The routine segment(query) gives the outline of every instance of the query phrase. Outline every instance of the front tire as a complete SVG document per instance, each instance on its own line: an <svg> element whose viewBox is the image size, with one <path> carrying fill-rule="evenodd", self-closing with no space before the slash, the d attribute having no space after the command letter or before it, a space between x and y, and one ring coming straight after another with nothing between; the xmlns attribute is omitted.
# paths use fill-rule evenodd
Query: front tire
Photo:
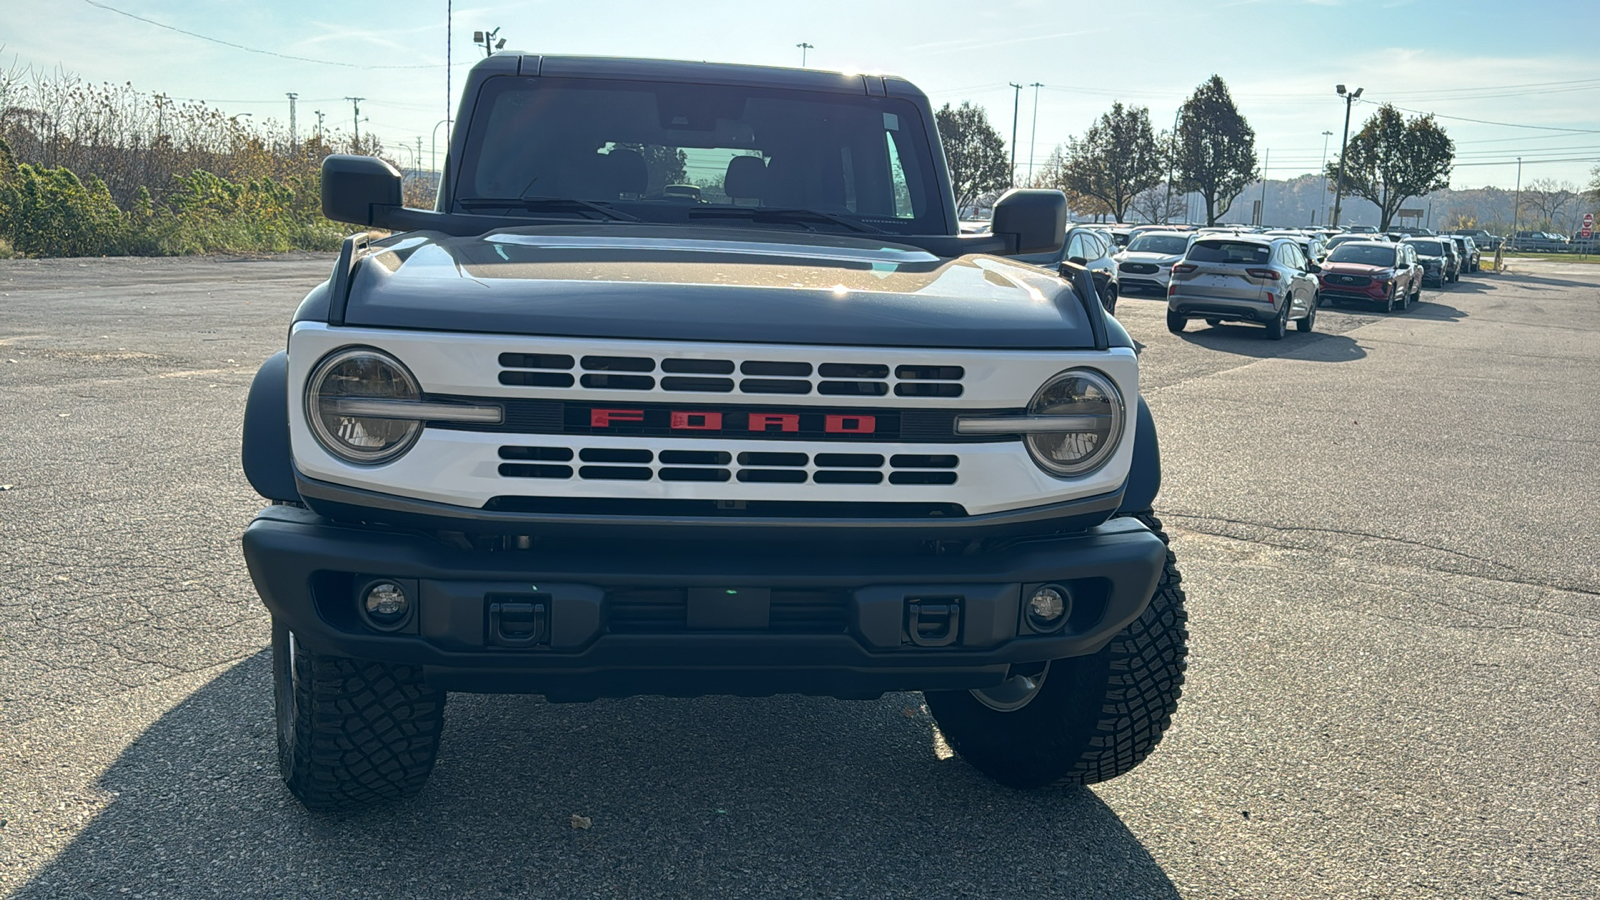
<svg viewBox="0 0 1600 900"><path fill-rule="evenodd" d="M286 625L273 620L272 640L279 769L288 789L308 810L336 809L409 796L421 789L433 768L443 727L444 692L425 685L420 668L314 653L300 644Z"/></svg>
<svg viewBox="0 0 1600 900"><path fill-rule="evenodd" d="M1108 286L1102 302L1106 313L1110 315L1114 315L1119 296L1118 289L1114 286Z"/></svg>
<svg viewBox="0 0 1600 900"><path fill-rule="evenodd" d="M1025 789L1060 785L1100 783L1131 771L1152 752L1171 723L1185 678L1188 633L1184 593L1173 553L1169 550L1154 594L1144 612L1097 654L1052 661L1042 668L1017 675L999 688L986 691L926 691L926 702L948 744L972 766L1002 784ZM1154 515L1137 515L1164 543L1167 539Z"/></svg>

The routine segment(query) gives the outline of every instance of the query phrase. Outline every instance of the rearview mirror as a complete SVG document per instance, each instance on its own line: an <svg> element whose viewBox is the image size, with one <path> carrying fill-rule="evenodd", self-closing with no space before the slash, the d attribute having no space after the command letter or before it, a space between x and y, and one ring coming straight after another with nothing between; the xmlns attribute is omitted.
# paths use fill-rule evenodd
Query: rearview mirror
<svg viewBox="0 0 1600 900"><path fill-rule="evenodd" d="M323 215L330 220L365 226L386 227L389 211L403 206L401 173L388 163L375 157L335 154L324 158L321 170L321 199Z"/></svg>
<svg viewBox="0 0 1600 900"><path fill-rule="evenodd" d="M991 230L994 234L1007 236L1016 243L1013 255L1055 253L1061 249L1065 240L1067 213L1066 197L1059 190L1013 189L1004 194L994 205Z"/></svg>

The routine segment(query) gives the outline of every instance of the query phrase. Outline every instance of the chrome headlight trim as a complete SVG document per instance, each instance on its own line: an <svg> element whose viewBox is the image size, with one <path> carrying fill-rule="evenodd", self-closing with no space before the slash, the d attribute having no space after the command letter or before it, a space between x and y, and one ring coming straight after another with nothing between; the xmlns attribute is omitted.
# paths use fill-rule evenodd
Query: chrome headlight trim
<svg viewBox="0 0 1600 900"><path fill-rule="evenodd" d="M1028 415L997 417L961 417L955 421L955 431L960 434L1021 434L1035 464L1054 477L1069 478L1083 476L1101 468L1112 456L1121 442L1126 418L1125 400L1115 381L1100 371L1089 368L1072 368L1051 377L1037 391L1028 406ZM1040 408L1051 401L1050 394L1060 383L1069 379L1081 379L1105 398L1106 408L1104 413L1052 415ZM1054 458L1041 446L1041 442L1053 436L1074 435L1104 435L1094 449L1077 461L1065 464Z"/></svg>

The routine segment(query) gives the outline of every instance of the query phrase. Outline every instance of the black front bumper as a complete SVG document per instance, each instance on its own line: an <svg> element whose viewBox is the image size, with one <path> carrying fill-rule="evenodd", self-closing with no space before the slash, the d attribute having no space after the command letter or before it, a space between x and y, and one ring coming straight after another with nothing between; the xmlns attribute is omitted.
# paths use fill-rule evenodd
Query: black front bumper
<svg viewBox="0 0 1600 900"><path fill-rule="evenodd" d="M974 553L917 555L838 542L605 541L493 551L465 549L420 533L336 524L306 509L277 505L262 511L242 536L244 552L255 586L269 609L312 651L422 666L430 682L450 690L542 693L561 700L636 694L765 694L792 692L855 697L895 690L977 688L999 683L1010 665L1094 653L1144 610L1166 560L1164 543L1135 520L1119 518L1082 534L1013 539ZM381 633L362 617L356 596L375 579L394 580L414 599L414 614L399 632ZM1075 599L1065 625L1052 633L1036 633L1023 616L1024 597L1043 584L1064 585ZM500 612L513 604L538 620L508 631Z"/></svg>

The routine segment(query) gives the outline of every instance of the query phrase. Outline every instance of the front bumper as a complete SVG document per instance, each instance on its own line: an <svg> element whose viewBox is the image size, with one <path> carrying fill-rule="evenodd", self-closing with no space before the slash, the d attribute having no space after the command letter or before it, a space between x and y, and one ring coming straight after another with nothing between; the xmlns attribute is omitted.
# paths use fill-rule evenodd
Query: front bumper
<svg viewBox="0 0 1600 900"><path fill-rule="evenodd" d="M673 695L807 693L859 698L893 690L973 688L999 684L1010 665L1094 653L1144 610L1159 578L1167 548L1135 519L1117 519L1082 534L1016 539L973 554L918 555L860 548L847 542L585 542L498 551L466 549L414 532L340 525L304 509L279 505L262 511L243 535L244 555L266 607L313 651L421 666L430 682L448 690L542 693L560 700L647 693ZM400 632L382 633L364 622L355 599L362 586L377 578L397 581L414 599L415 613ZM1064 626L1051 634L1034 633L1023 615L1024 594L1046 583L1066 586L1075 600ZM542 618L537 625L507 633L494 608L512 602Z"/></svg>

